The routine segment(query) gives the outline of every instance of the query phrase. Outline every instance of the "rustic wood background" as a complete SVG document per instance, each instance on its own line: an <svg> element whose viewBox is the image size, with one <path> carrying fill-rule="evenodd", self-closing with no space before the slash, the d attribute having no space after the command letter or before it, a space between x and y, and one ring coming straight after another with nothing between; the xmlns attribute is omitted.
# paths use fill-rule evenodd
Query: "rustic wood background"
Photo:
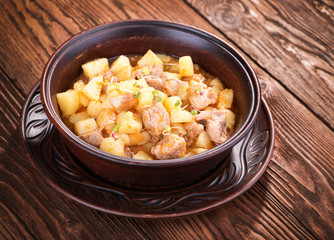
<svg viewBox="0 0 334 240"><path fill-rule="evenodd" d="M133 0L84 0L78 1L60 0L56 1L40 0L0 0L0 178L0 239L334 239L334 57L334 1L330 0L219 0L171 0L165 1ZM120 20L141 18L169 20L189 24L210 32L229 42L246 57L259 77L264 97L267 101L274 117L276 134L274 155L265 174L247 193L217 209L197 216L168 220L143 220L122 218L90 209L71 200L54 190L40 177L35 166L27 159L27 155L19 139L19 117L25 99L31 89L38 81L48 59L59 45L76 33L99 24Z"/></svg>

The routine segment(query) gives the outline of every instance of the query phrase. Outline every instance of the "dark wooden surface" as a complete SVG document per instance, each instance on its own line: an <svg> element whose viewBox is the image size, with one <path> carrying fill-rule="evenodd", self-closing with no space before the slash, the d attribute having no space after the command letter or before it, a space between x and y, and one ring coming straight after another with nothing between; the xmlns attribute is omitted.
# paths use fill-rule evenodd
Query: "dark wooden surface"
<svg viewBox="0 0 334 240"><path fill-rule="evenodd" d="M299 0L293 1L255 0L233 1L198 0L140 1L117 0L47 1L40 0L24 1L12 1L0 0L0 193L0 239L334 239L334 50L334 2L330 0ZM264 96L273 114L276 130L274 155L265 174L252 188L240 197L217 209L200 215L180 219L162 220L147 220L122 218L90 209L71 200L51 188L39 175L36 168L27 158L27 154L19 139L19 117L25 99L31 89L38 80L48 59L57 47L71 36L89 27L112 21L141 18L171 20L196 26L217 35L237 48L249 61L259 78Z"/></svg>

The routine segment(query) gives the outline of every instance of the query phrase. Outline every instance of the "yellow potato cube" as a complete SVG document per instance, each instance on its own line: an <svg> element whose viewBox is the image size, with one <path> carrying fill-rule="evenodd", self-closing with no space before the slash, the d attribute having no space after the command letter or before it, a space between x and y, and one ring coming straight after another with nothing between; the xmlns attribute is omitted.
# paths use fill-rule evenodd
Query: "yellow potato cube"
<svg viewBox="0 0 334 240"><path fill-rule="evenodd" d="M208 150L209 149L203 148L194 148L190 151L195 154L199 154Z"/></svg>
<svg viewBox="0 0 334 240"><path fill-rule="evenodd" d="M116 121L119 126L119 133L128 133L126 134L135 133L139 133L142 129L142 125L141 116L138 114L134 114L130 111L127 112L123 111L118 114L116 118Z"/></svg>
<svg viewBox="0 0 334 240"><path fill-rule="evenodd" d="M230 108L232 105L233 101L234 91L231 89L225 89L219 93L217 108L219 109Z"/></svg>
<svg viewBox="0 0 334 240"><path fill-rule="evenodd" d="M119 71L117 72L116 76L119 81L124 81L130 79L131 79L131 75L132 67L133 66L130 65L126 66Z"/></svg>
<svg viewBox="0 0 334 240"><path fill-rule="evenodd" d="M169 55L163 54L156 54L157 57L164 63L168 62L172 59L171 58Z"/></svg>
<svg viewBox="0 0 334 240"><path fill-rule="evenodd" d="M129 145L131 146L135 146L142 145L150 141L151 140L151 136L148 132L144 131L143 132L130 134L128 135L130 139L130 141Z"/></svg>
<svg viewBox="0 0 334 240"><path fill-rule="evenodd" d="M84 87L82 91L85 95L85 96L91 100L95 100L96 101L99 99L102 87L103 81L103 76L101 75L96 77L95 77L90 80L88 84Z"/></svg>
<svg viewBox="0 0 334 240"><path fill-rule="evenodd" d="M194 144L195 147L200 148L211 149L213 147L213 143L211 142L210 138L207 133L208 132L205 131L201 132L197 138L197 139Z"/></svg>
<svg viewBox="0 0 334 240"><path fill-rule="evenodd" d="M184 56L180 58L179 59L179 74L182 76L189 77L193 75L194 73L194 69L192 59L190 56Z"/></svg>
<svg viewBox="0 0 334 240"><path fill-rule="evenodd" d="M222 110L226 112L226 125L228 129L233 130L235 125L236 118L236 114L231 111L227 109L224 109Z"/></svg>
<svg viewBox="0 0 334 240"><path fill-rule="evenodd" d="M182 78L180 74L176 73L168 72L164 72L165 75L168 81L168 79L174 79L172 78L176 79L174 78L181 79Z"/></svg>
<svg viewBox="0 0 334 240"><path fill-rule="evenodd" d="M183 136L187 134L187 132L184 127L182 123L171 123L171 129L172 127L171 133L173 133L180 136Z"/></svg>
<svg viewBox="0 0 334 240"><path fill-rule="evenodd" d="M189 122L193 121L193 117L191 113L185 110L181 110L173 109L171 111L171 123L176 123Z"/></svg>
<svg viewBox="0 0 334 240"><path fill-rule="evenodd" d="M115 140L113 137L108 137L110 138L104 138L101 143L100 148L100 150L107 152L111 154L117 155L123 157L124 157L124 142L120 139Z"/></svg>
<svg viewBox="0 0 334 240"><path fill-rule="evenodd" d="M95 118L100 114L103 109L102 108L102 103L101 103L97 101L90 101L87 107L87 112L91 117Z"/></svg>
<svg viewBox="0 0 334 240"><path fill-rule="evenodd" d="M133 159L137 159L148 160L153 160L153 157L143 151L138 151L133 157Z"/></svg>
<svg viewBox="0 0 334 240"><path fill-rule="evenodd" d="M133 79L124 81L119 83L119 90L124 93L131 92L137 92L144 88L145 88L149 87L145 80L142 78L138 80Z"/></svg>
<svg viewBox="0 0 334 240"><path fill-rule="evenodd" d="M84 71L85 76L89 77L93 77L106 71L109 69L109 65L108 60L107 58L101 58L89 62L82 65L83 73Z"/></svg>
<svg viewBox="0 0 334 240"><path fill-rule="evenodd" d="M90 119L86 119L78 121L74 124L74 132L76 135L80 135L88 133L97 129L98 127L95 120L92 118L88 118Z"/></svg>
<svg viewBox="0 0 334 240"><path fill-rule="evenodd" d="M177 95L178 96L179 96L181 100L188 100L188 93L189 83L184 81L182 81L178 90Z"/></svg>
<svg viewBox="0 0 334 240"><path fill-rule="evenodd" d="M170 98L169 96L163 104L169 114L171 114L172 109L180 110L181 105L182 107L182 102L180 98L181 97L175 96L171 96Z"/></svg>
<svg viewBox="0 0 334 240"><path fill-rule="evenodd" d="M79 80L75 82L73 86L73 89L78 91L82 91L86 84L81 80Z"/></svg>
<svg viewBox="0 0 334 240"><path fill-rule="evenodd" d="M116 115L113 111L109 109L104 109L106 110L102 110L97 117L96 120L98 126L104 128L108 125L111 125L116 119Z"/></svg>
<svg viewBox="0 0 334 240"><path fill-rule="evenodd" d="M162 64L162 62L158 56L153 52L150 50L148 50L146 54L138 61L137 65L141 67L142 66L150 64Z"/></svg>
<svg viewBox="0 0 334 240"><path fill-rule="evenodd" d="M153 100L152 91L155 89L150 87L149 88L145 88L140 90L140 94L138 98L138 103L136 107L134 108L137 110L142 110L147 106L149 106L153 104Z"/></svg>
<svg viewBox="0 0 334 240"><path fill-rule="evenodd" d="M124 142L124 146L128 146L130 143L130 139L128 134L122 133L118 133L117 136Z"/></svg>
<svg viewBox="0 0 334 240"><path fill-rule="evenodd" d="M110 68L110 69L112 72L117 74L119 72L124 68L128 66L132 66L130 64L129 58L123 55L122 55L118 57L112 64Z"/></svg>
<svg viewBox="0 0 334 240"><path fill-rule="evenodd" d="M223 84L220 80L219 78L215 78L208 83L208 84L210 87L214 87L215 86L219 88L221 90L225 89L224 88Z"/></svg>
<svg viewBox="0 0 334 240"><path fill-rule="evenodd" d="M78 109L80 105L78 91L74 90L69 90L65 92L59 93L56 95L59 106L62 112L62 116L65 117L75 113Z"/></svg>
<svg viewBox="0 0 334 240"><path fill-rule="evenodd" d="M86 110L84 111L70 115L69 119L69 123L70 122L74 124L78 121L82 120L87 119L90 117Z"/></svg>
<svg viewBox="0 0 334 240"><path fill-rule="evenodd" d="M80 104L84 106L85 107L87 107L90 101L83 93L84 92L79 91L81 92L78 92L79 96L79 100Z"/></svg>

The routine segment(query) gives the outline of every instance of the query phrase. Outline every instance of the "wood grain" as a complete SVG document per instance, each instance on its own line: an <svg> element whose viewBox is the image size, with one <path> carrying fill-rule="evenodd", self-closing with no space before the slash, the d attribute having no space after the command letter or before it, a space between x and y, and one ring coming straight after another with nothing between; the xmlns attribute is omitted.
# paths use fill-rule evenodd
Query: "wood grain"
<svg viewBox="0 0 334 240"><path fill-rule="evenodd" d="M279 82L321 119L333 130L334 126L334 29L334 11L332 4L320 1L290 1L286 0L280 1L269 0L263 1L252 0L240 1L230 1L226 0L218 2L214 0L186 0L190 5L211 22L230 40L242 49L268 73Z"/></svg>
<svg viewBox="0 0 334 240"><path fill-rule="evenodd" d="M325 62L322 56L332 46L331 39L327 38L317 43L314 33L308 36L302 26L300 32L300 42L294 43L298 37L284 33L292 49L304 46L301 51L313 65L317 71L309 71L304 67L298 75L298 82L287 81L287 76L293 75L301 65L301 61L287 69L288 61L276 65L260 59L271 49L265 44L248 41L246 37L239 33L232 36L231 30L223 35L184 2L176 0L166 1L125 1L64 1L55 2L47 1L0 1L0 81L0 135L0 187L1 191L0 212L0 238L9 239L329 239L333 236L334 208L334 168L333 164L334 148L334 134L330 128L333 115L324 116L318 108L332 102L318 102L317 91L321 91L327 86L324 96L332 91L325 79L332 79L331 61ZM273 112L277 134L274 155L267 171L257 184L242 196L222 207L208 213L182 219L162 220L155 221L120 218L84 207L53 190L37 173L37 168L28 161L22 145L18 140L19 115L26 95L38 79L47 60L56 48L72 35L97 24L124 19L137 19L150 18L172 20L193 25L215 34L224 39L228 38L242 48L238 50L248 57L260 80L264 96ZM275 42L271 56L278 59L288 53ZM324 9L331 14L322 13L323 20L330 24L327 15L332 16L331 9L322 7L326 3L320 3L312 10ZM242 26L247 25L249 30L257 26L261 29L268 25L244 20ZM269 10L280 8L258 2L267 17L271 15ZM309 75L310 92L297 91L306 80ZM290 6L285 6L284 19L289 22L297 17L287 17L290 10ZM262 30L258 34L260 39L264 36L271 37L275 34L267 34ZM254 6L249 2L245 1L245 6ZM315 50L310 51L311 46L316 46ZM248 40L253 35L249 32ZM246 41L251 46L244 46ZM328 113L333 109L323 110ZM283 31L284 27L276 29Z"/></svg>

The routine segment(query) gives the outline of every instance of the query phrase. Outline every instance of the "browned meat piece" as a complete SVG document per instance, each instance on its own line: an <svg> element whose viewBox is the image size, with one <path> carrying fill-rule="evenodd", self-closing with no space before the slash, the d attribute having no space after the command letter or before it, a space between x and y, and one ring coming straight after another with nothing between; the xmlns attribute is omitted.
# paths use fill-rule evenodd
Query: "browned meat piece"
<svg viewBox="0 0 334 240"><path fill-rule="evenodd" d="M163 78L162 80L163 72L163 65L161 64L150 64L142 67L138 67L133 69L133 73L132 74L133 78L138 79L144 77L148 85L158 90L163 90L164 82Z"/></svg>
<svg viewBox="0 0 334 240"><path fill-rule="evenodd" d="M161 64L149 64L147 65L133 68L132 73L132 77L136 79L139 79L144 76L155 76L161 78L163 73L163 65Z"/></svg>
<svg viewBox="0 0 334 240"><path fill-rule="evenodd" d="M163 89L165 93L169 96L173 96L177 95L178 90L182 82L181 80L175 79L171 79L164 82L164 84Z"/></svg>
<svg viewBox="0 0 334 240"><path fill-rule="evenodd" d="M161 78L163 73L163 64L154 64L149 67L150 71L150 75L156 76Z"/></svg>
<svg viewBox="0 0 334 240"><path fill-rule="evenodd" d="M152 136L158 136L163 132L166 127L170 125L170 117L167 111L164 107L161 102L158 102L148 108L143 110L142 115L142 119L144 126Z"/></svg>
<svg viewBox="0 0 334 240"><path fill-rule="evenodd" d="M204 111L199 114L195 116L196 121L203 121L203 119L206 123L205 126L205 130L206 130L211 140L217 144L220 144L224 142L228 139L228 135L226 125L226 114L224 111L220 110L215 110L217 111L208 112L210 111Z"/></svg>
<svg viewBox="0 0 334 240"><path fill-rule="evenodd" d="M100 146L103 139L103 137L100 131L98 130L96 130L85 134L79 135L79 138L92 145L97 147Z"/></svg>
<svg viewBox="0 0 334 240"><path fill-rule="evenodd" d="M131 158L133 158L134 154L130 149L129 147L125 147L124 150L124 157Z"/></svg>
<svg viewBox="0 0 334 240"><path fill-rule="evenodd" d="M196 109L200 110L210 105L215 104L217 103L218 97L217 93L215 92L213 88L209 87L210 88L202 88L198 85L199 86L195 85L197 86L192 86L188 91L190 104Z"/></svg>
<svg viewBox="0 0 334 240"><path fill-rule="evenodd" d="M137 101L133 94L131 93L127 93L114 97L110 98L110 102L116 112L119 113L119 112L128 110L136 106Z"/></svg>
<svg viewBox="0 0 334 240"><path fill-rule="evenodd" d="M150 76L152 77L145 77L145 79L148 85L149 85L157 90L162 91L164 86L164 82L161 78L154 76Z"/></svg>
<svg viewBox="0 0 334 240"><path fill-rule="evenodd" d="M185 141L186 139L187 146L190 146L195 140L200 133L204 130L204 126L195 122L184 123L184 128L186 129L187 133L185 137Z"/></svg>
<svg viewBox="0 0 334 240"><path fill-rule="evenodd" d="M186 151L186 143L183 137L182 137L172 133L166 136L165 136L163 140L157 143L156 146L151 149L151 153L155 155L157 159L171 159L183 157Z"/></svg>

